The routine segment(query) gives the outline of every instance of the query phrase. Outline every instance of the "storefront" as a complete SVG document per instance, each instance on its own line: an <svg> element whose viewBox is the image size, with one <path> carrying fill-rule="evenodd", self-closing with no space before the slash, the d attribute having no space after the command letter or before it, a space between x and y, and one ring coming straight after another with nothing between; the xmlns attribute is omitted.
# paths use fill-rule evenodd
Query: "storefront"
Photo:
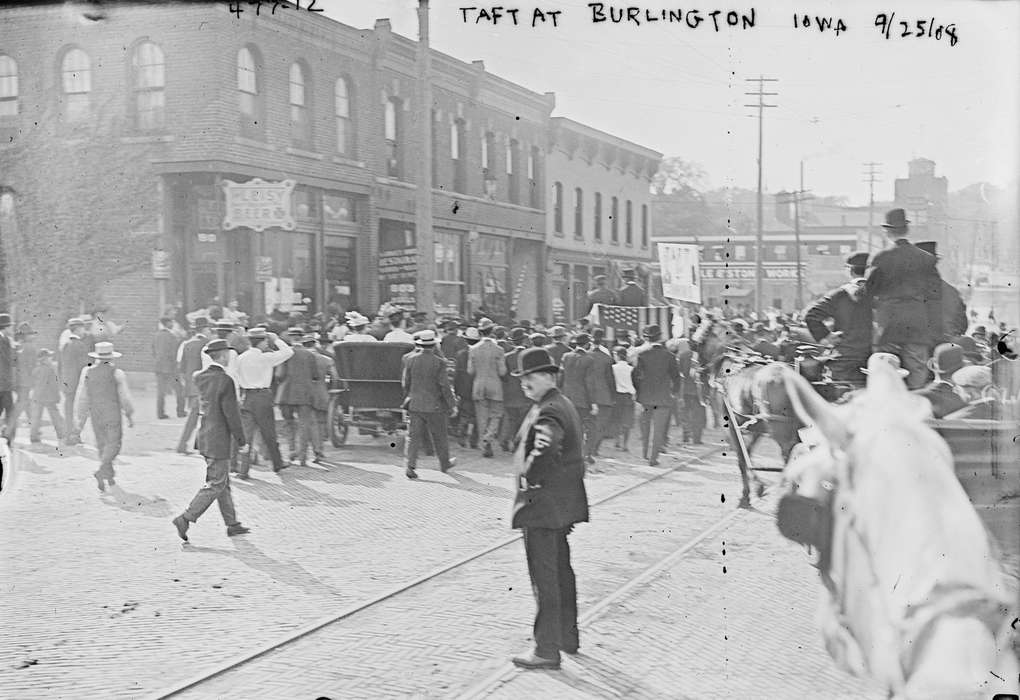
<svg viewBox="0 0 1020 700"><path fill-rule="evenodd" d="M700 266L703 304L709 307L721 307L725 301L730 305L751 308L755 305L754 293L756 284L756 265L752 262L742 263L702 262ZM797 263L786 263L764 262L763 267L762 294L764 306L786 311L792 310L796 307L797 284ZM806 275L806 264L801 264L802 275Z"/></svg>
<svg viewBox="0 0 1020 700"><path fill-rule="evenodd" d="M272 182L239 175L198 173L166 176L170 200L170 224L172 252L171 298L180 300L188 312L218 302L225 305L236 299L241 310L254 317L278 311L313 313L324 309L329 302L345 308L357 303L358 195L301 185L292 180Z"/></svg>

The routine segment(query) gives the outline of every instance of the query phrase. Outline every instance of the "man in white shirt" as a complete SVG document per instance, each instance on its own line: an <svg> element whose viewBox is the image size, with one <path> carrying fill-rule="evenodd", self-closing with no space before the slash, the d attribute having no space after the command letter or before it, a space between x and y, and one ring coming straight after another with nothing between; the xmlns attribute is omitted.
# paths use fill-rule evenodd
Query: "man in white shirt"
<svg viewBox="0 0 1020 700"><path fill-rule="evenodd" d="M383 342L395 342L414 343L414 336L402 327L404 313L403 309L397 309L388 316L392 329L383 337Z"/></svg>
<svg viewBox="0 0 1020 700"><path fill-rule="evenodd" d="M243 479L248 479L254 430L258 428L273 465L274 473L286 467L281 456L276 433L274 405L271 387L275 367L287 361L294 353L293 348L279 340L277 335L257 326L247 333L252 346L238 357L236 363L236 378L241 390L241 417L248 450L243 454L238 467L238 476Z"/></svg>

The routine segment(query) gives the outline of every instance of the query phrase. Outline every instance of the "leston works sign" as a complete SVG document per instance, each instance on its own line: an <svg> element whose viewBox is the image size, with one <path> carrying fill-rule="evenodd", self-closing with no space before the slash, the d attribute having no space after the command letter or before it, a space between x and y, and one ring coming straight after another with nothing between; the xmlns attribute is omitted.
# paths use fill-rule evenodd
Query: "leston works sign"
<svg viewBox="0 0 1020 700"><path fill-rule="evenodd" d="M244 183L226 181L222 183L225 195L225 215L223 223L224 231L245 226L259 232L271 227L277 227L289 231L295 228L292 205L292 193L296 183L292 180L285 180L281 182L267 182L257 178Z"/></svg>
<svg viewBox="0 0 1020 700"><path fill-rule="evenodd" d="M727 267L722 263L711 264L702 262L700 267L703 280L741 280L754 279L756 275L755 265L752 263L739 266L731 264ZM771 265L765 264L763 268L763 278L770 280L795 280L797 276L797 264Z"/></svg>

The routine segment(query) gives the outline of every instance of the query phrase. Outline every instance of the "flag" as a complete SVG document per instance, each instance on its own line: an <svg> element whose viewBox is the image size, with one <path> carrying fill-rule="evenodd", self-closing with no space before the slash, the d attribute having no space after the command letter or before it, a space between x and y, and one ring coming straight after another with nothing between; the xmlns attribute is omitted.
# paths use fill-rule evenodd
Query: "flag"
<svg viewBox="0 0 1020 700"><path fill-rule="evenodd" d="M606 339L612 341L618 336L624 335L626 331L633 331L638 334L648 325L658 325L666 338L671 337L673 307L667 306L649 306L637 307L596 304L593 309L592 318L592 323L605 329L606 333Z"/></svg>

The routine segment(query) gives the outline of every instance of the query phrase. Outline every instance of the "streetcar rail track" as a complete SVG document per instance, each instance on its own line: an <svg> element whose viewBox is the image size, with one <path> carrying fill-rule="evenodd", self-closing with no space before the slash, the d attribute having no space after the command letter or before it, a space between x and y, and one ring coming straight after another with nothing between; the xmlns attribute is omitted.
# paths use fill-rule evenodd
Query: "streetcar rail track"
<svg viewBox="0 0 1020 700"><path fill-rule="evenodd" d="M356 603L315 621L309 623L255 649L234 657L196 675L146 696L147 700L160 700L173 697L310 635L317 631L374 607L396 596L422 585L442 575L459 568L519 541L522 535L516 534L502 539L475 552L436 568L410 580L401 583L369 599ZM653 483L689 465L700 462L726 449L728 445L719 445L696 455L684 456L679 463L657 474L617 490L591 503L591 507L597 507L646 485ZM581 618L585 620L595 611L600 610L601 602ZM727 521L741 512L738 508L722 519ZM324 460L327 465L340 467L344 465ZM718 523L707 528L714 531ZM697 537L706 536L704 532Z"/></svg>

